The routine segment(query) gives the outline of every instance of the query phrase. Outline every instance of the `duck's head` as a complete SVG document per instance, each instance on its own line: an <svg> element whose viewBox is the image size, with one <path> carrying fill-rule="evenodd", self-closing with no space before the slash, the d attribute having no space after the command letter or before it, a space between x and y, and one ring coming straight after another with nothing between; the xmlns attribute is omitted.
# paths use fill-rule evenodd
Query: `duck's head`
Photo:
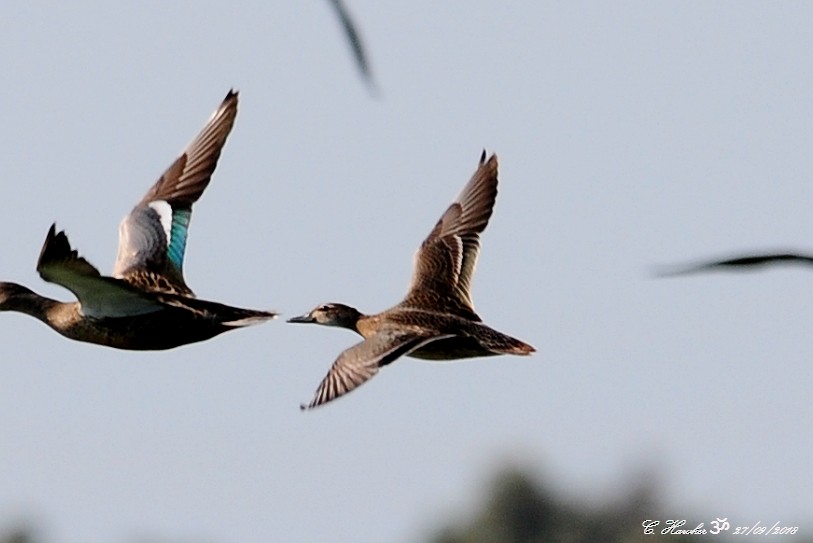
<svg viewBox="0 0 813 543"><path fill-rule="evenodd" d="M306 314L288 319L288 323L312 323L330 326L334 326L352 329L356 330L356 324L361 315L359 311L352 307L338 303L326 303L318 306Z"/></svg>
<svg viewBox="0 0 813 543"><path fill-rule="evenodd" d="M20 311L20 307L37 296L33 291L19 284L6 282L0 282L0 311L10 311L8 310Z"/></svg>

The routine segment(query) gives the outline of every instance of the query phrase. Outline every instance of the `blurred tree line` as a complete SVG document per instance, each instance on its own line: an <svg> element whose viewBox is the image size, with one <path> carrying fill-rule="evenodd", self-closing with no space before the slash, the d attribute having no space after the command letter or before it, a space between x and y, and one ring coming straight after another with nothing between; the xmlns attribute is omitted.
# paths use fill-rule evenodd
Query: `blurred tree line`
<svg viewBox="0 0 813 543"><path fill-rule="evenodd" d="M467 520L447 525L428 543L660 543L694 543L702 541L726 542L739 541L742 537L732 537L730 530L724 534L681 535L661 534L667 519L686 519L683 530L692 530L704 521L703 530L711 530L709 523L713 518L700 518L686 511L695 511L688 507L664 508L659 502L657 489L652 477L641 478L640 482L629 484L627 493L597 505L590 505L551 491L544 485L536 481L529 471L515 468L508 468L500 472L493 480L478 510ZM813 543L813 538L806 534L803 526L799 526L801 534L774 536L784 543ZM652 535L646 535L642 523L646 520L660 520Z"/></svg>
<svg viewBox="0 0 813 543"><path fill-rule="evenodd" d="M679 510L665 509L658 503L656 487L651 478L643 478L643 482L629 484L627 493L598 504L587 504L553 491L535 479L528 470L508 468L498 473L487 488L481 503L468 519L447 521L447 525L436 532L426 543L588 543L694 543L702 541L739 541L730 535L664 535L660 533L667 518L683 518L686 507ZM0 531L0 543L46 543L29 527L21 527L8 531ZM777 536L780 543L813 543L801 525L800 534ZM660 520L661 524L655 528L653 535L645 535L642 523L646 519ZM683 529L693 529L701 521L688 517ZM701 519L707 523L703 527L709 530L708 519ZM136 543L159 543L154 540Z"/></svg>
<svg viewBox="0 0 813 543"><path fill-rule="evenodd" d="M587 505L553 492L533 478L529 472L516 468L508 468L499 473L493 480L478 511L464 522L446 526L430 543L599 543L623 543L656 542L691 543L701 541L700 536L674 535L660 535L664 520L671 517L658 506L653 483L634 484L628 494L598 505ZM642 523L646 519L661 520L661 525L656 528L654 535L644 535ZM696 528L688 522L684 529Z"/></svg>

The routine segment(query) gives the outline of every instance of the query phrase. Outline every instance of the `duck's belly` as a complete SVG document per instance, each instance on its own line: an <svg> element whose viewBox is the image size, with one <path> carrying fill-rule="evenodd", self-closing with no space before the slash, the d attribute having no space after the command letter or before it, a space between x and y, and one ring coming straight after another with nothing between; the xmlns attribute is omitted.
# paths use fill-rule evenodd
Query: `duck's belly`
<svg viewBox="0 0 813 543"><path fill-rule="evenodd" d="M188 344L206 340L228 329L211 320L191 318L189 314L182 312L166 311L166 312L119 319L104 319L96 321L92 324L80 322L59 331L64 336L77 340L125 350L165 350Z"/></svg>
<svg viewBox="0 0 813 543"><path fill-rule="evenodd" d="M428 360L452 360L477 357L493 356L498 354L486 349L477 341L470 337L456 336L457 337L446 338L434 341L406 355L413 358Z"/></svg>

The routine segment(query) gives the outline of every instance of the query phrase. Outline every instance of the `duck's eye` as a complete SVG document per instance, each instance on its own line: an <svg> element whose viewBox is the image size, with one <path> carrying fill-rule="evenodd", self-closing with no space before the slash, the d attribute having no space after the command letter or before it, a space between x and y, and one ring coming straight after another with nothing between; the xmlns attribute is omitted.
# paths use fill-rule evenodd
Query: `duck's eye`
<svg viewBox="0 0 813 543"><path fill-rule="evenodd" d="M325 304L318 307L317 310L321 312L325 312L331 309L331 308L330 304Z"/></svg>

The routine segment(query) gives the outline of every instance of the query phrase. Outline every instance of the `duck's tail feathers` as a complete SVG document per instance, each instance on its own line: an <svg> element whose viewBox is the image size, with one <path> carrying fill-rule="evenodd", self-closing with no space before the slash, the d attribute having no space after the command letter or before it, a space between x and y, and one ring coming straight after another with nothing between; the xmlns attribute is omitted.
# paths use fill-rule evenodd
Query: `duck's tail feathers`
<svg viewBox="0 0 813 543"><path fill-rule="evenodd" d="M269 320L275 319L279 313L273 312L247 309L233 308L233 318L222 323L226 326L236 328L249 326L259 324Z"/></svg>
<svg viewBox="0 0 813 543"><path fill-rule="evenodd" d="M537 351L533 346L515 338L509 337L506 342L494 350L500 354L505 354L527 356Z"/></svg>

